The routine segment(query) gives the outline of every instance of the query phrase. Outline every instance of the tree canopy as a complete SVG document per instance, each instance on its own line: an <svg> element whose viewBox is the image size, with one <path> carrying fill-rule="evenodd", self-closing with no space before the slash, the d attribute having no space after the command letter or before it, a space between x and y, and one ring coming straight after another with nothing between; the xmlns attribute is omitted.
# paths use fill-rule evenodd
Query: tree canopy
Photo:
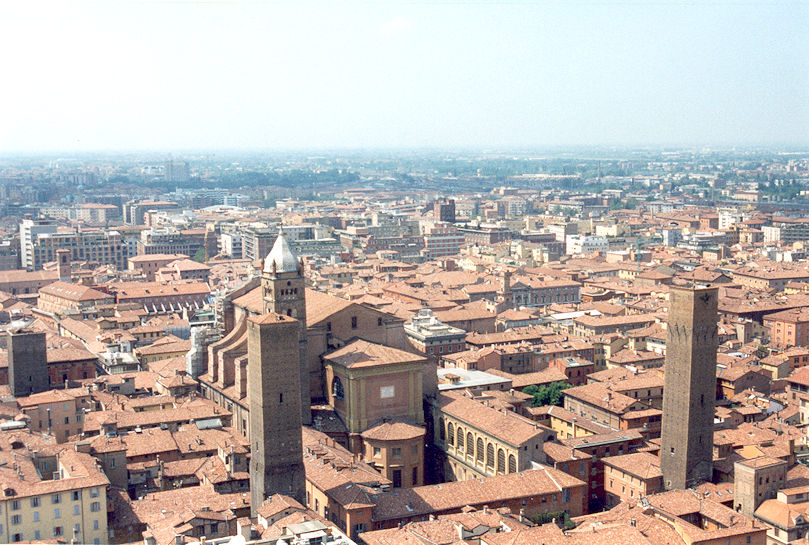
<svg viewBox="0 0 809 545"><path fill-rule="evenodd" d="M558 381L544 386L530 385L523 389L523 393L525 393L533 396L532 405L534 407L549 405L562 406L563 402L563 396L562 391L570 387L569 383L562 381Z"/></svg>

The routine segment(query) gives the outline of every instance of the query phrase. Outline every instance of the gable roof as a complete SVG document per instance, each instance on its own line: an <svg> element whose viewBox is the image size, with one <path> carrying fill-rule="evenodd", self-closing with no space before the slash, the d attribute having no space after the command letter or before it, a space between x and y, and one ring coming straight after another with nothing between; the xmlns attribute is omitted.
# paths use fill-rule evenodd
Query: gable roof
<svg viewBox="0 0 809 545"><path fill-rule="evenodd" d="M344 346L335 350L323 358L326 360L345 367L353 368L377 366L391 364L420 362L426 360L423 356L394 348L370 342L359 338L355 338Z"/></svg>
<svg viewBox="0 0 809 545"><path fill-rule="evenodd" d="M311 289L305 289L305 295L307 328L326 321L331 316L352 306L381 314L385 313L335 296ZM234 305L242 307L253 313L263 314L263 307L262 288L259 286L233 300Z"/></svg>
<svg viewBox="0 0 809 545"><path fill-rule="evenodd" d="M45 294L50 295L71 301L85 301L109 299L113 299L112 295L94 289L86 286L61 281L57 281L39 289L40 294Z"/></svg>

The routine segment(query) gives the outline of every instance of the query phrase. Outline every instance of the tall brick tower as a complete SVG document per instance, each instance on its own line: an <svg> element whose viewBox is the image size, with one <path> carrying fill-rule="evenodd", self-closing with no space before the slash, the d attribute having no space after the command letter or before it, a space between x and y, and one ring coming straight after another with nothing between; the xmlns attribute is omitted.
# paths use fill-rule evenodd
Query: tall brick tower
<svg viewBox="0 0 809 545"><path fill-rule="evenodd" d="M20 397L46 391L50 388L49 374L47 364L46 333L26 329L11 330L7 336L9 385L13 396Z"/></svg>
<svg viewBox="0 0 809 545"><path fill-rule="evenodd" d="M305 471L303 466L300 379L297 369L300 365L298 334L299 323L291 317L271 313L248 318L248 384L249 424L251 448L250 473L251 509L253 517L266 498L275 493L291 496L303 504L305 500Z"/></svg>
<svg viewBox="0 0 809 545"><path fill-rule="evenodd" d="M670 287L667 343L666 352L662 428L661 468L665 489L688 489L712 478L713 427L714 403L716 392L716 355L718 347L717 325L718 289L714 287L702 287L692 288Z"/></svg>
<svg viewBox="0 0 809 545"><path fill-rule="evenodd" d="M305 283L301 263L291 250L284 236L280 233L265 261L262 277L262 291L264 304L263 309L265 313L274 313L289 316L296 319L299 326L297 337L299 342L300 360L301 408L303 424L311 424L311 403L309 379L309 370L306 365L306 318Z"/></svg>

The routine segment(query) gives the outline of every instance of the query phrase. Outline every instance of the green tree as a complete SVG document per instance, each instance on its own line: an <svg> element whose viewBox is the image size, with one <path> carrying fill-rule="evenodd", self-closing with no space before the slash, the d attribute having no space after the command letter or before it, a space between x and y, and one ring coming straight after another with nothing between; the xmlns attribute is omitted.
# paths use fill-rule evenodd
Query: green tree
<svg viewBox="0 0 809 545"><path fill-rule="evenodd" d="M533 523L540 525L547 524L553 522L566 530L570 530L576 527L576 524L571 521L568 511L558 511L556 512L542 513L528 517Z"/></svg>
<svg viewBox="0 0 809 545"><path fill-rule="evenodd" d="M205 248L199 248L193 257L193 260L200 263L204 263L206 259L206 253L204 249Z"/></svg>
<svg viewBox="0 0 809 545"><path fill-rule="evenodd" d="M549 405L562 406L563 400L563 391L571 386L568 382L559 381L543 386L531 385L527 386L522 392L533 396L532 405L534 407Z"/></svg>

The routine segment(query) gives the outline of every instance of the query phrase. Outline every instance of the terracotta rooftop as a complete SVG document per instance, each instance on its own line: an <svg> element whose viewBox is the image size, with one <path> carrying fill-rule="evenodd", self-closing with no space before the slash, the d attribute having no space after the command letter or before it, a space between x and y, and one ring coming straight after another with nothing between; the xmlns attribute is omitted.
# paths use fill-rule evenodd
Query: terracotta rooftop
<svg viewBox="0 0 809 545"><path fill-rule="evenodd" d="M367 367L403 363L414 363L426 360L423 356L398 349L374 343L361 339L354 339L344 346L333 351L327 355L323 356L325 360L349 368Z"/></svg>
<svg viewBox="0 0 809 545"><path fill-rule="evenodd" d="M385 420L373 425L360 434L365 439L383 441L399 441L415 439L419 437L423 437L426 433L425 429L420 426L416 426L407 422L399 420Z"/></svg>
<svg viewBox="0 0 809 545"><path fill-rule="evenodd" d="M565 390L564 395L568 397L572 397L599 408L618 414L622 414L630 410L639 401L614 390L603 383L593 383L571 388Z"/></svg>
<svg viewBox="0 0 809 545"><path fill-rule="evenodd" d="M56 281L40 289L39 293L56 297L76 302L113 299L112 295L100 291L86 286L60 281Z"/></svg>
<svg viewBox="0 0 809 545"><path fill-rule="evenodd" d="M285 323L296 322L294 318L274 313L267 313L256 316L252 316L247 319L251 322L260 325L265 325L281 323Z"/></svg>
<svg viewBox="0 0 809 545"><path fill-rule="evenodd" d="M613 456L602 458L604 465L613 467L620 470L625 473L635 476L641 479L652 479L662 477L660 466L660 459L656 456L647 452L638 452L623 455Z"/></svg>
<svg viewBox="0 0 809 545"><path fill-rule="evenodd" d="M481 402L472 399L462 392L445 391L439 393L436 402L437 407L443 412L486 433L499 439L510 445L519 446L544 434L546 429L539 426L534 422L517 414L513 411L501 410L486 406Z"/></svg>

